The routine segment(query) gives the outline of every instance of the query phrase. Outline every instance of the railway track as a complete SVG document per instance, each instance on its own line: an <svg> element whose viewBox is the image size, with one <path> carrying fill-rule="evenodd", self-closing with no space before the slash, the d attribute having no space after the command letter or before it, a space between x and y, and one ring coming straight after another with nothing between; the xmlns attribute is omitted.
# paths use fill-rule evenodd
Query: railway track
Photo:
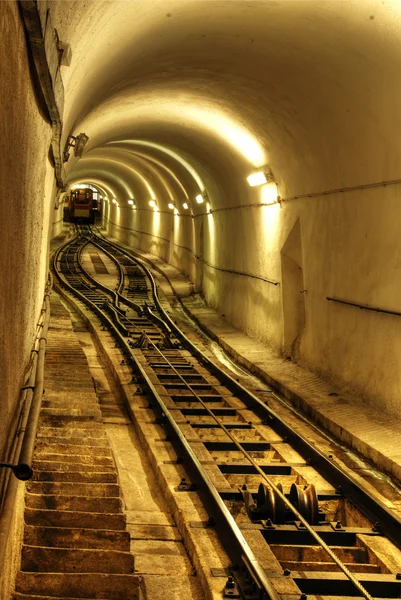
<svg viewBox="0 0 401 600"><path fill-rule="evenodd" d="M230 598L286 600L309 597L342 598L354 597L375 598L401 598L401 519L385 502L336 464L331 455L326 455L288 424L263 401L211 361L179 329L162 307L154 279L144 264L122 248L94 234L90 228L82 227L75 238L62 246L53 257L53 268L61 285L90 308L111 332L132 370L135 383L145 391L157 422L161 424L190 478L182 481L176 490L200 495L209 516L209 521L193 523L194 527L214 528L230 557L231 567L225 574L224 597ZM83 269L81 257L89 243L114 261L119 274L119 284L112 290L100 284Z"/></svg>

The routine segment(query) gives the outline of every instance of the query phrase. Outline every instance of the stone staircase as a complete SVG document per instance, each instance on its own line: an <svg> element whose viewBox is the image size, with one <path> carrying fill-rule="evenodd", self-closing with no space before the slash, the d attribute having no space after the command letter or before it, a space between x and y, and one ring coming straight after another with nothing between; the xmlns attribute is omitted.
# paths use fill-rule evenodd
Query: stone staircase
<svg viewBox="0 0 401 600"><path fill-rule="evenodd" d="M65 599L133 600L138 598L139 577L134 574L134 558L130 551L130 536L126 528L126 519L122 509L117 473L84 353L72 329L69 315L54 292L51 298L52 317L46 355L46 386L34 459L34 478L26 484L25 527L20 569L12 599L40 600Z"/></svg>

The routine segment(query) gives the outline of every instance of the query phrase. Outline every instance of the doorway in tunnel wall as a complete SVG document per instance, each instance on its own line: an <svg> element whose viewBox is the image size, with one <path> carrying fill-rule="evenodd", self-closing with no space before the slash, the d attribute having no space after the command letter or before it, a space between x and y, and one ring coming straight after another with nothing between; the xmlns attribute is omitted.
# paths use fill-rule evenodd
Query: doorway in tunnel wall
<svg viewBox="0 0 401 600"><path fill-rule="evenodd" d="M285 355L289 357L296 357L299 346L301 335L305 325L305 301L302 250L300 221L298 219L291 230L281 250L282 292L283 320L284 320L284 333L283 346Z"/></svg>

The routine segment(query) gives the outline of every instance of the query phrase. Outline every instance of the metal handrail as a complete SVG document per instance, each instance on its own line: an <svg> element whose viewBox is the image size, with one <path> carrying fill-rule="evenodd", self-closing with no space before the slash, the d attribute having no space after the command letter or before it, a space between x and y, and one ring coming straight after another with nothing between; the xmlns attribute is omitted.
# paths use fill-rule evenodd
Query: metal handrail
<svg viewBox="0 0 401 600"><path fill-rule="evenodd" d="M34 392L28 420L17 467L19 475L15 475L22 479L29 479L33 476L32 466L33 454L38 426L44 386L44 375L45 353L50 316L50 292L45 293L45 319L42 334L39 340L38 358L36 371Z"/></svg>
<svg viewBox="0 0 401 600"><path fill-rule="evenodd" d="M31 478L33 474L32 467L33 453L37 432L43 392L45 352L50 316L50 295L53 284L53 278L50 273L42 310L43 323L38 323L38 330L33 350L34 354L28 384L21 389L25 395L19 417L14 446L10 453L10 463L0 463L0 466L10 468L14 475L9 477L5 482L3 502L0 515L0 574L3 570L4 563L18 488L19 480L25 481Z"/></svg>
<svg viewBox="0 0 401 600"><path fill-rule="evenodd" d="M397 316L401 316L401 312L399 311L384 309L378 307L374 307L369 305L356 303L351 301L346 300L333 297L326 297L326 300L354 307L361 309L366 310Z"/></svg>

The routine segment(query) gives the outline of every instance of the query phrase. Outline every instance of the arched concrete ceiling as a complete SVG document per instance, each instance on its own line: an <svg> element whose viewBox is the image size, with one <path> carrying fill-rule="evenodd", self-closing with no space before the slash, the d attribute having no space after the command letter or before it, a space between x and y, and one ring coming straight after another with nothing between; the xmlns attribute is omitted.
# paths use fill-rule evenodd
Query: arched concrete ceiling
<svg viewBox="0 0 401 600"><path fill-rule="evenodd" d="M249 189L244 178L256 168L269 164L277 180L282 196L398 178L400 155L394 133L401 127L401 2L397 0L298 0L259 1L255 0L162 0L51 1L52 19L62 40L72 45L72 66L61 68L66 94L63 137L83 131L90 137L83 159L68 162L69 179L98 171L98 179L115 177L124 191L139 186L138 175L157 181L166 194L166 172L155 160L170 168L188 194L198 193L195 187L206 187L217 207L248 202L255 192ZM189 184L188 171L170 153L182 158L200 178L196 186Z"/></svg>

